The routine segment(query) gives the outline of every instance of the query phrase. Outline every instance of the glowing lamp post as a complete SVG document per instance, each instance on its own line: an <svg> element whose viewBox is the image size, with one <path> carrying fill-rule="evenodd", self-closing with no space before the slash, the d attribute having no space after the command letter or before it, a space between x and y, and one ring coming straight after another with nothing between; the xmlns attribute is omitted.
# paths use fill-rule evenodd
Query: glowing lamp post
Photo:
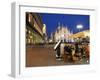
<svg viewBox="0 0 100 80"><path fill-rule="evenodd" d="M83 30L83 25L80 24L75 27L79 30L79 33L82 28ZM79 37L79 42L81 40Z"/></svg>
<svg viewBox="0 0 100 80"><path fill-rule="evenodd" d="M80 31L82 28L83 30L83 25L80 24L75 27Z"/></svg>

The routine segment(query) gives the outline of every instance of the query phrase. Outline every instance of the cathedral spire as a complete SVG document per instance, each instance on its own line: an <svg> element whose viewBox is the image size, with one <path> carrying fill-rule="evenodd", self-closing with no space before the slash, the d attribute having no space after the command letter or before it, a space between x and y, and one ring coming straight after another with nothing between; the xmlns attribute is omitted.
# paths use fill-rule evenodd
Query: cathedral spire
<svg viewBox="0 0 100 80"><path fill-rule="evenodd" d="M58 23L58 30L59 30L61 26L59 21Z"/></svg>
<svg viewBox="0 0 100 80"><path fill-rule="evenodd" d="M60 26L60 22L58 22L58 26Z"/></svg>

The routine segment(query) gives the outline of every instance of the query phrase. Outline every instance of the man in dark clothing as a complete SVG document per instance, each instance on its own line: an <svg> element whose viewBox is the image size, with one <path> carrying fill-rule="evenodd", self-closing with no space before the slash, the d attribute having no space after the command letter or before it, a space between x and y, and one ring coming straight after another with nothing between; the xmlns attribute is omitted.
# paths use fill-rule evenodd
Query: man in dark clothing
<svg viewBox="0 0 100 80"><path fill-rule="evenodd" d="M62 41L60 40L61 41L57 41L59 42L55 45L54 50L58 52L57 53L56 56L57 60L61 60L60 53L60 46Z"/></svg>
<svg viewBox="0 0 100 80"><path fill-rule="evenodd" d="M58 57L56 58L60 58L60 44L57 48L57 53Z"/></svg>

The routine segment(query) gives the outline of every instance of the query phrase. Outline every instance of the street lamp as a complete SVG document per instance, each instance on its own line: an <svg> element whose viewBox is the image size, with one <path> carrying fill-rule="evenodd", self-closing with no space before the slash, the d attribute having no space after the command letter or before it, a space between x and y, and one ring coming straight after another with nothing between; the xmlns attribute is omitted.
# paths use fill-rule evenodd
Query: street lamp
<svg viewBox="0 0 100 80"><path fill-rule="evenodd" d="M79 33L82 28L83 30L83 25L82 24L78 24L76 27L79 31ZM79 37L79 42L81 40Z"/></svg>
<svg viewBox="0 0 100 80"><path fill-rule="evenodd" d="M80 31L82 28L83 30L83 25L81 24L79 24L75 27Z"/></svg>

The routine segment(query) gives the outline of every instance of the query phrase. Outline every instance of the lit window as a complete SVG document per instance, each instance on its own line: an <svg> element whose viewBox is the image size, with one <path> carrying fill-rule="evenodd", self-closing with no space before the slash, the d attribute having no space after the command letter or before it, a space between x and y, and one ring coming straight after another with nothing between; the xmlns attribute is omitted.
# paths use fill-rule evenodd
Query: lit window
<svg viewBox="0 0 100 80"><path fill-rule="evenodd" d="M29 13L29 22L31 22L31 15Z"/></svg>

